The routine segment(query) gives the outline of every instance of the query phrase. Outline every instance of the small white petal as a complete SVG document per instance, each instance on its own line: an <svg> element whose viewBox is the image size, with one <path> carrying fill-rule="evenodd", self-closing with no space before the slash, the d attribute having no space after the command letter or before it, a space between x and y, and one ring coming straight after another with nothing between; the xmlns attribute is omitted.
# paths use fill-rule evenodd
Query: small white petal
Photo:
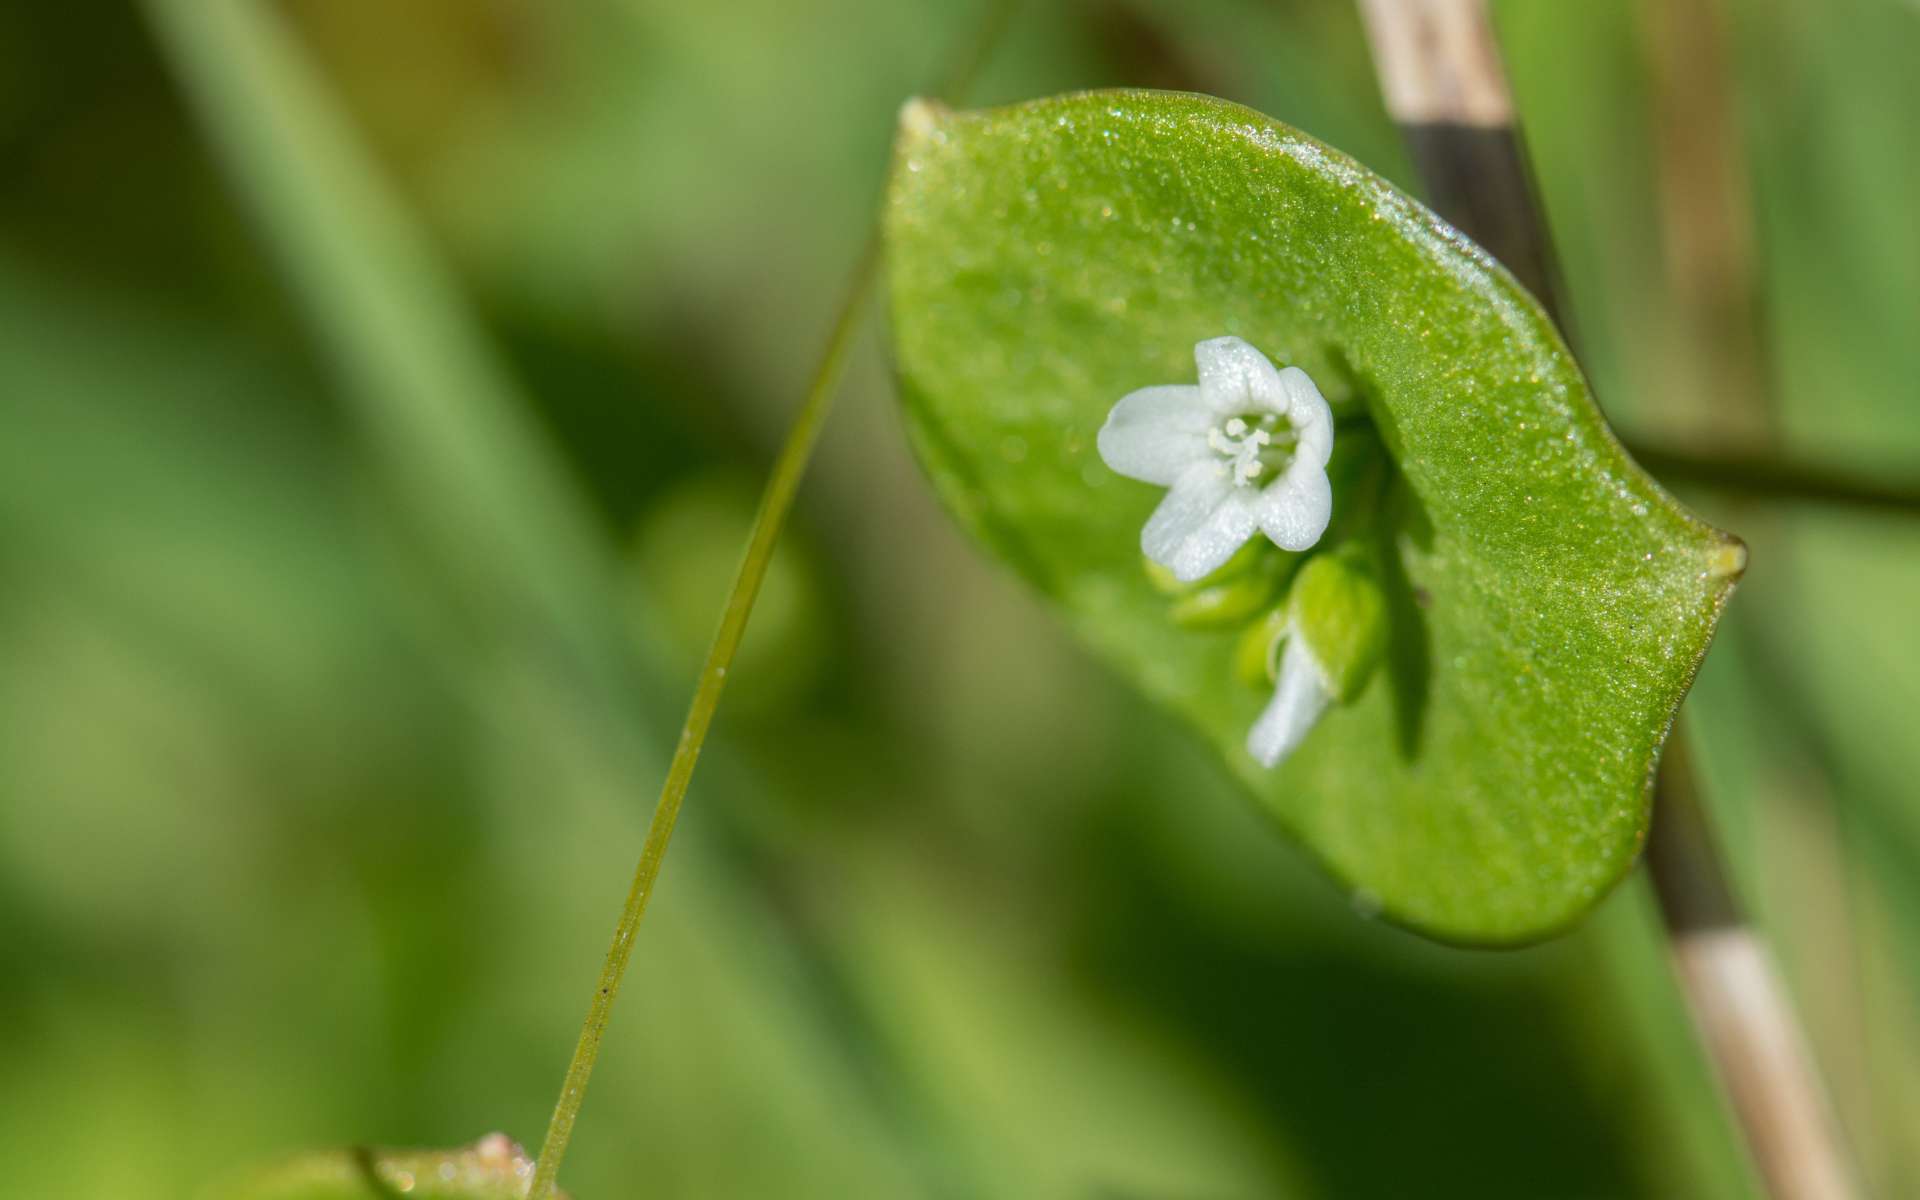
<svg viewBox="0 0 1920 1200"><path fill-rule="evenodd" d="M1225 469L1211 460L1195 464L1178 478L1142 530L1141 547L1149 558L1170 570L1182 582L1197 581L1223 565L1258 528L1258 494L1247 488L1236 488Z"/></svg>
<svg viewBox="0 0 1920 1200"><path fill-rule="evenodd" d="M1280 548L1291 551L1303 551L1317 543L1329 524L1332 510L1332 496L1330 482L1323 466L1302 455L1297 455L1280 477L1259 493L1256 514L1260 529Z"/></svg>
<svg viewBox="0 0 1920 1200"><path fill-rule="evenodd" d="M1200 390L1208 407L1222 416L1252 411L1286 413L1287 394L1273 365L1260 351L1235 335L1204 340L1194 347Z"/></svg>
<svg viewBox="0 0 1920 1200"><path fill-rule="evenodd" d="M1171 489L1143 530L1141 544L1146 555L1191 583L1218 568L1258 529L1285 550L1301 551L1318 542L1330 521L1332 497L1324 469L1332 451L1333 429L1330 410L1311 379L1297 367L1278 372L1259 350L1238 337L1226 336L1199 342L1194 349L1200 384L1151 387L1132 392L1115 405L1095 440L1101 457L1116 473ZM1288 422L1293 446L1284 472L1271 482L1261 449L1273 442L1274 417ZM1256 423L1250 415L1272 414Z"/></svg>
<svg viewBox="0 0 1920 1200"><path fill-rule="evenodd" d="M1250 730L1246 744L1249 754L1265 767L1272 768L1301 744L1323 713L1332 697L1325 676L1301 637L1291 634L1286 641L1273 699Z"/></svg>
<svg viewBox="0 0 1920 1200"><path fill-rule="evenodd" d="M1103 461L1118 474L1161 486L1171 486L1185 469L1210 454L1206 436L1215 416L1193 384L1146 387L1126 395L1115 405L1097 435L1096 446Z"/></svg>
<svg viewBox="0 0 1920 1200"><path fill-rule="evenodd" d="M1333 422L1330 408L1311 378L1299 367L1288 367L1278 373L1278 383L1285 398L1285 416L1296 432L1298 439L1295 454L1324 468L1330 457L1333 441Z"/></svg>

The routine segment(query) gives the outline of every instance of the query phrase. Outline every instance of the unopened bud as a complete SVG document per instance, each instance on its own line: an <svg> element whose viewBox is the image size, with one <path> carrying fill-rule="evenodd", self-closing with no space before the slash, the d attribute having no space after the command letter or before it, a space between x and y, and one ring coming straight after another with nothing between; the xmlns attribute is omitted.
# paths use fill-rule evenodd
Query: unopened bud
<svg viewBox="0 0 1920 1200"><path fill-rule="evenodd" d="M1383 654L1387 639L1387 608L1385 594L1370 558L1359 544L1351 543L1336 550L1312 556L1299 570L1289 594L1288 608L1293 634L1301 638L1324 674L1333 699L1343 703L1353 700L1364 687Z"/></svg>
<svg viewBox="0 0 1920 1200"><path fill-rule="evenodd" d="M1279 579L1275 573L1263 570L1242 574L1226 582L1201 586L1184 595L1171 606L1169 612L1175 623L1188 628L1217 628L1241 625L1273 600Z"/></svg>
<svg viewBox="0 0 1920 1200"><path fill-rule="evenodd" d="M1255 540L1250 541L1213 572L1195 582L1181 582L1169 568L1143 557L1143 567L1156 589L1174 598L1168 613L1176 624L1189 628L1208 629L1239 626L1271 603L1295 563L1296 557Z"/></svg>
<svg viewBox="0 0 1920 1200"><path fill-rule="evenodd" d="M1280 644L1288 632L1290 619L1288 604L1280 603L1257 622L1248 627L1236 644L1233 657L1233 671L1236 678L1247 686L1260 689L1271 687L1277 677Z"/></svg>

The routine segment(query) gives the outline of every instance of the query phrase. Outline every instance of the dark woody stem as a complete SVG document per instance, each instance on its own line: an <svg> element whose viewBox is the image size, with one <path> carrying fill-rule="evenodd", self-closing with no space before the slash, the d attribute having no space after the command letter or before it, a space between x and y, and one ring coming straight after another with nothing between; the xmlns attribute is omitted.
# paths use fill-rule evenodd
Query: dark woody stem
<svg viewBox="0 0 1920 1200"><path fill-rule="evenodd" d="M1684 738L1677 728L1670 737L1656 786L1655 818L1646 858L1663 913L1681 988L1770 1193L1778 1198L1837 1200L1857 1194L1854 1176L1797 1018L1770 955L1753 930L1730 886L1684 751ZM1535 294L1566 331L1550 245L1523 152L1486 0L1359 0L1389 110L1401 127L1436 211L1495 255Z"/></svg>

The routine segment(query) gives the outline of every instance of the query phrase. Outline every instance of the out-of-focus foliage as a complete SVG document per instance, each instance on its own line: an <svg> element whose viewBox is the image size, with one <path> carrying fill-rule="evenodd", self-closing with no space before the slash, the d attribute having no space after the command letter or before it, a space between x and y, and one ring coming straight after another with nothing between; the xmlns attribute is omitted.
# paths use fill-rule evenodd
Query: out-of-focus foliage
<svg viewBox="0 0 1920 1200"><path fill-rule="evenodd" d="M644 698L643 763L609 759L596 718L422 558L382 487L337 372L125 5L0 5L0 1044L0 1139L11 1195L180 1197L245 1162L320 1144L458 1145L491 1128L538 1138L636 850L681 696L666 667ZM721 714L565 1172L577 1197L1064 1194L1745 1196L1746 1179L1677 1011L1638 888L1568 939L1508 956L1447 952L1358 917L1230 791L1207 756L1078 654L1012 583L978 562L926 497L869 352L828 434L793 544L821 587L820 668L748 720ZM877 196L898 100L926 83L973 13L962 5L308 0L279 5L448 264L619 548L690 480L763 469ZM1920 1117L1920 819L1913 804L1915 530L1838 513L1731 512L1704 510L1753 536L1750 579L1687 709L1747 886L1782 940L1851 1131L1883 1192L1911 1190ZM1907 213L1920 153L1906 132L1920 19L1903 1L1729 0L1742 129L1756 190L1781 428L1798 445L1888 468L1912 460L1916 233ZM1516 81L1601 405L1629 430L1667 429L1685 360L1660 262L1641 29L1633 4L1502 5ZM1030 5L974 98L991 103L1097 84L1196 86L1274 114L1409 182L1344 3L1074 3Z"/></svg>
<svg viewBox="0 0 1920 1200"><path fill-rule="evenodd" d="M654 646L670 673L665 681L690 689L716 622L715 603L732 582L755 512L756 486L742 475L723 474L689 480L655 502L637 524L630 561L635 637ZM726 694L728 711L735 716L760 711L787 712L818 684L827 665L826 606L813 553L792 536L777 545L754 608L751 626L731 669L738 681Z"/></svg>

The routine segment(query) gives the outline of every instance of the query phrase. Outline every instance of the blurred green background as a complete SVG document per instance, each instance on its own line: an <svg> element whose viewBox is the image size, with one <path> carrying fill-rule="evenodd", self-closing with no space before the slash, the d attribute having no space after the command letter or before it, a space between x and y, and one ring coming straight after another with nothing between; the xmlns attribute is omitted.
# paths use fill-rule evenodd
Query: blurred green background
<svg viewBox="0 0 1920 1200"><path fill-rule="evenodd" d="M611 0L298 0L264 5L266 43L221 42L192 0L126 5L5 0L0 13L0 1139L8 1196L183 1197L235 1165L310 1145L462 1143L495 1128L537 1144L756 494L868 226L899 101L928 86L980 16L964 3ZM1012 581L975 557L935 506L898 436L879 333L869 328L750 635L637 955L564 1176L576 1196L1747 1197L1754 1186L1668 978L1656 917L1638 879L1571 937L1518 953L1449 951L1367 919L1259 819L1200 748L1083 658ZM1886 479L1920 464L1920 138L1920 7L1906 0L1725 0L1717 64L1673 51L1655 0L1497 6L1585 361L1617 426L1667 446L1770 446ZM1753 565L1687 708L1690 739L1745 893L1776 942L1864 1172L1884 1196L1920 1192L1920 522L1685 493L1703 514L1749 538ZM971 98L984 103L1117 83L1202 89L1272 112L1412 186L1351 6L1331 0L1035 0L1015 20ZM1692 224L1752 253L1719 275L1686 269ZM1686 169L1718 154L1742 211L1726 212ZM1715 325L1758 290L1756 339ZM1707 148L1673 143L1707 105Z"/></svg>

